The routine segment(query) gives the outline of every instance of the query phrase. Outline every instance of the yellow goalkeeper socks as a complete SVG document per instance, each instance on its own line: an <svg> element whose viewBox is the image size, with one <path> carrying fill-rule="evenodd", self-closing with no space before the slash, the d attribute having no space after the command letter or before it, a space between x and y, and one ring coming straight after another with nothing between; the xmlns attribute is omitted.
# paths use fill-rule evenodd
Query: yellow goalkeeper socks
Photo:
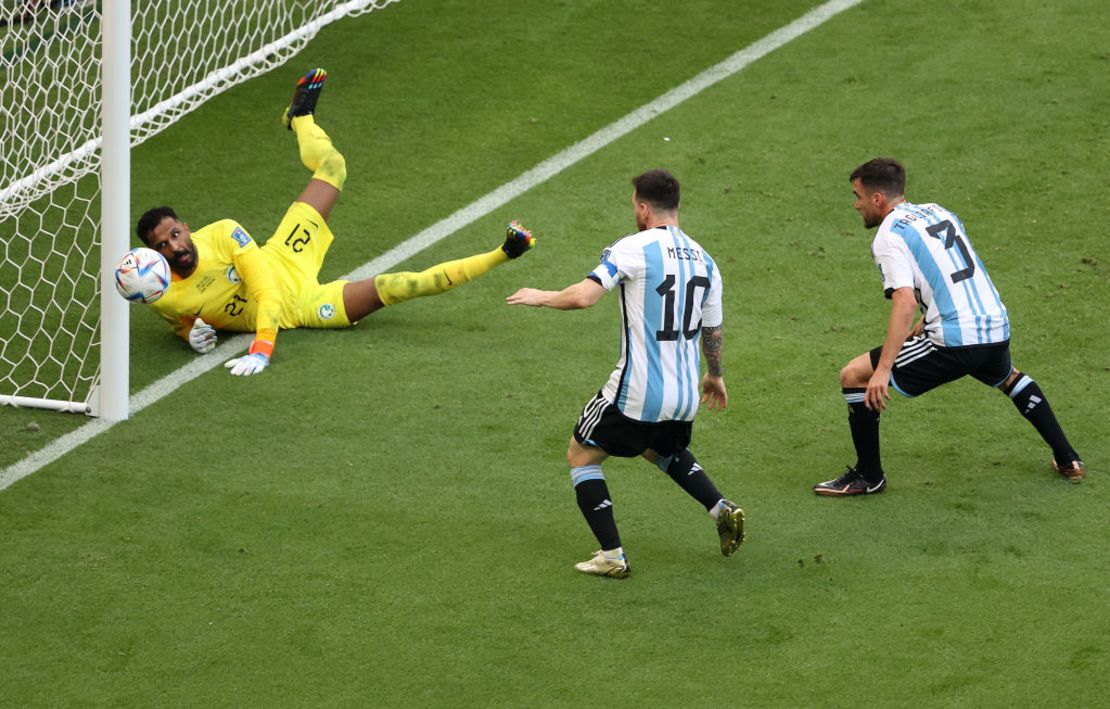
<svg viewBox="0 0 1110 709"><path fill-rule="evenodd" d="M312 178L321 180L341 190L347 176L344 156L333 146L330 138L323 129L316 124L312 115L293 117L291 124L298 140L300 155L303 164L314 173Z"/></svg>
<svg viewBox="0 0 1110 709"><path fill-rule="evenodd" d="M500 247L493 251L439 264L421 272L404 272L380 274L375 279L375 284L379 298L384 305L392 305L416 298L444 293L454 287L465 283L486 273L496 266L507 261L508 257Z"/></svg>

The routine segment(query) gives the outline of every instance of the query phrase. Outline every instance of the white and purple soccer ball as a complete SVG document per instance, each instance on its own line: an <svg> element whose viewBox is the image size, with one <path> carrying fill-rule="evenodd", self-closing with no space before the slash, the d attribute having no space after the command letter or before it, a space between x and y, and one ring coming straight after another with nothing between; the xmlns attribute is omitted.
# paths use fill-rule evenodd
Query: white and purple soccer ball
<svg viewBox="0 0 1110 709"><path fill-rule="evenodd" d="M121 260L115 271L115 280L116 288L120 295L130 302L152 303L159 299L171 285L171 271L167 261L159 252L143 247L131 249Z"/></svg>

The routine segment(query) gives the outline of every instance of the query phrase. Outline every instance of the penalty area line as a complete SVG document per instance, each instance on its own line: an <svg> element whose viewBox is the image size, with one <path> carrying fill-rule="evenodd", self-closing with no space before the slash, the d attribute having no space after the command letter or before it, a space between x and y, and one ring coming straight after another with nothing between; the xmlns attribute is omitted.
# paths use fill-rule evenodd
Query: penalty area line
<svg viewBox="0 0 1110 709"><path fill-rule="evenodd" d="M704 90L737 73L761 58L821 25L838 14L860 4L863 0L829 0L678 86L535 166L517 177L425 229L343 277L349 280L357 280L381 273L441 241L572 166ZM229 337L215 350L183 366L130 397L129 412L133 415L246 349L252 339L250 334ZM46 446L0 472L0 490L4 490L111 428L116 422L96 419L56 439Z"/></svg>

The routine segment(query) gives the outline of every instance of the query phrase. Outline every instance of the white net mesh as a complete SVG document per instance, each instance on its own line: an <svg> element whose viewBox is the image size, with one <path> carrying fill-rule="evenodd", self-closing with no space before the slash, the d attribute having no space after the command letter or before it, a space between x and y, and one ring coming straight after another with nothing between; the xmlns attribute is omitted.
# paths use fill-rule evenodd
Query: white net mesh
<svg viewBox="0 0 1110 709"><path fill-rule="evenodd" d="M0 282L0 403L88 402L99 372L100 118L101 0L27 0L0 3ZM396 0L132 0L131 145L138 145L217 93L285 62L324 26L341 18L377 10Z"/></svg>

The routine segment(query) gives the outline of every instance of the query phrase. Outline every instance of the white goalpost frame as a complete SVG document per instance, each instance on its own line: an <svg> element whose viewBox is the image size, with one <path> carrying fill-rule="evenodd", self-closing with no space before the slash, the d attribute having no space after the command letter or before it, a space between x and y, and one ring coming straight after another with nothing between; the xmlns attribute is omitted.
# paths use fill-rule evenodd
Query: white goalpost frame
<svg viewBox="0 0 1110 709"><path fill-rule="evenodd" d="M119 421L128 418L129 380L129 304L114 292L114 270L118 256L126 251L129 243L130 199L130 128L131 0L113 0L104 4L102 23L102 125L100 294L101 376L90 397L90 414L112 421Z"/></svg>
<svg viewBox="0 0 1110 709"><path fill-rule="evenodd" d="M100 134L47 164L37 166L25 176L0 187L0 202L19 201L40 186L100 153L100 181L99 328L100 364L85 401L71 401L0 393L0 404L86 414L110 421L124 421L129 415L129 304L115 293L114 272L119 258L130 246L130 149L174 122L165 116L183 115L208 97L285 62L292 48L302 46L323 27L342 18L361 14L390 5L400 0L345 0L271 41L204 75L201 79L132 117L132 0L105 0L101 5L101 109Z"/></svg>

